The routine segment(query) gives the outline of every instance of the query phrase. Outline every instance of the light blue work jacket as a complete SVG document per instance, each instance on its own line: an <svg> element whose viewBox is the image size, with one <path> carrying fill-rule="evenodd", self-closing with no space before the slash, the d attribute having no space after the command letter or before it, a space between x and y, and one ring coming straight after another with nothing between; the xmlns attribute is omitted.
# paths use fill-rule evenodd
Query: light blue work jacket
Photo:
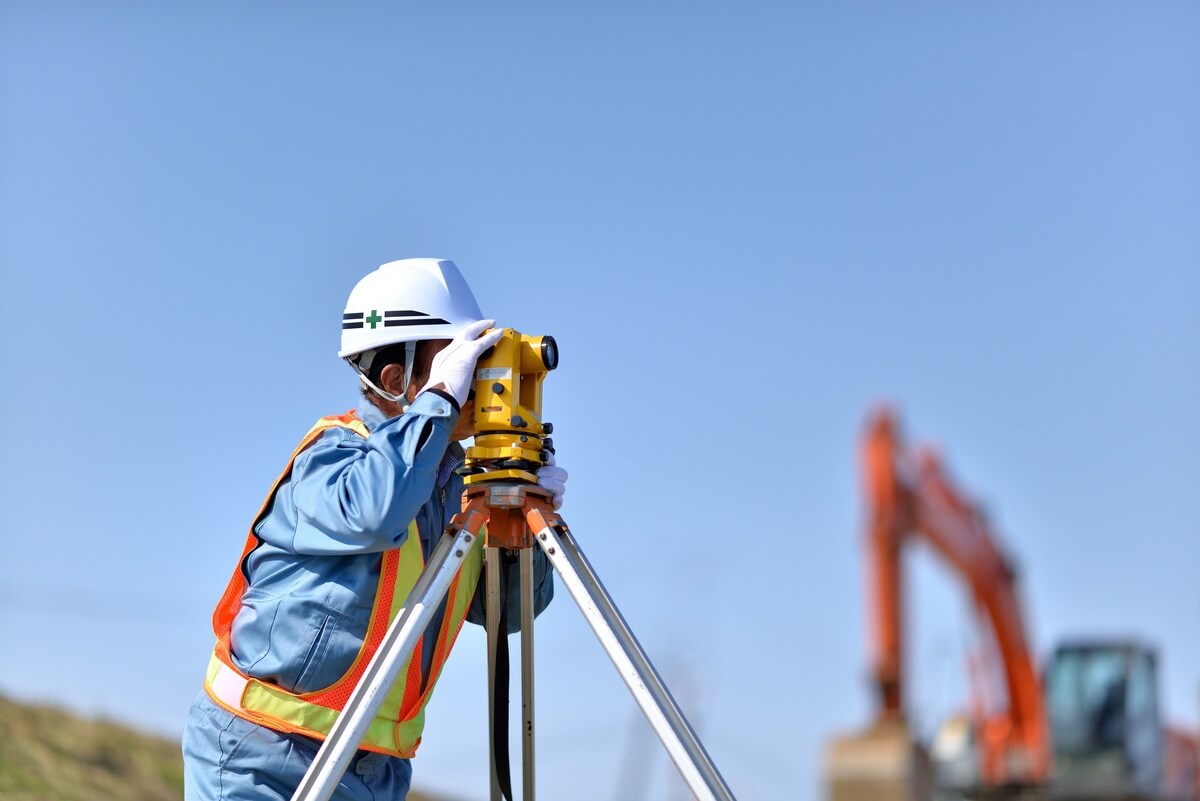
<svg viewBox="0 0 1200 801"><path fill-rule="evenodd" d="M327 688L349 669L365 637L379 576L381 552L399 547L406 540L409 521L416 520L426 559L449 521L461 508L462 478L451 471L438 487L438 473L446 455L461 457L461 448L448 440L458 414L451 403L436 393L425 392L400 417L388 419L375 405L365 400L356 412L371 433L366 440L345 427L332 427L294 460L291 477L281 484L267 513L254 529L261 543L246 559L247 589L231 630L232 654L236 666L248 675L272 682L296 694ZM552 572L541 549L535 549L536 611L543 609L553 594ZM507 565L513 592L508 593L508 618L512 632L519 626L518 566L511 558ZM445 604L428 627L423 654L427 670ZM480 581L468 620L484 623L484 586Z"/></svg>
<svg viewBox="0 0 1200 801"><path fill-rule="evenodd" d="M331 427L295 459L290 476L284 479L254 531L261 542L241 564L248 581L241 608L231 627L231 653L236 666L245 673L300 694L330 686L348 670L365 638L383 553L405 542L409 522L415 519L426 559L461 503L462 480L450 467L461 458L462 448L448 440L459 414L451 402L434 391L420 394L404 415L390 419L365 398L356 412L371 434L366 439L343 427ZM198 772L222 771L229 731L257 727L244 721L233 721L202 692L187 725L184 746L188 799L236 798L237 777L201 776ZM552 572L543 553L535 547L535 611L542 611L553 596ZM504 557L508 628L514 632L519 625L518 562ZM422 669L426 676L445 607L444 600L426 630ZM484 581L480 581L467 619L484 623ZM253 740L266 744L295 738L312 743L307 737L274 733ZM262 769L270 773L271 753L262 753ZM190 730L220 725L225 734ZM284 785L294 777L277 776Z"/></svg>

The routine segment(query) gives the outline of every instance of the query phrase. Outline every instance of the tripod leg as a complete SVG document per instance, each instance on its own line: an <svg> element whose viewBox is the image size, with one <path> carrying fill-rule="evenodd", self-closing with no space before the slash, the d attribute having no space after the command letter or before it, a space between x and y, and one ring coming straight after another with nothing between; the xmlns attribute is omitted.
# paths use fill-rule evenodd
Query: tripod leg
<svg viewBox="0 0 1200 801"><path fill-rule="evenodd" d="M534 801L535 795L534 708L534 601L533 576L533 549L529 547L520 551L521 648L522 666L522 713L523 801Z"/></svg>
<svg viewBox="0 0 1200 801"><path fill-rule="evenodd" d="M496 751L496 720L497 662L500 637L507 637L507 632L500 632L500 606L502 602L500 587L501 558L499 548L487 547L484 552L486 584L486 617L488 681L490 791L490 801L501 801L503 794L501 789Z"/></svg>
<svg viewBox="0 0 1200 801"><path fill-rule="evenodd" d="M703 801L734 801L734 797L592 568L564 524L560 526L547 525L536 532L536 541L546 554L661 741L695 797Z"/></svg>
<svg viewBox="0 0 1200 801"><path fill-rule="evenodd" d="M326 801L330 799L371 722L442 599L448 591L478 533L465 526L457 530L447 528L403 607L389 626L384 638L292 797L292 801Z"/></svg>
<svg viewBox="0 0 1200 801"><path fill-rule="evenodd" d="M502 565L499 548L489 547L485 550L487 606L488 671L491 801L501 801L510 797L511 791L508 758L507 714L500 714L508 705L508 649L502 646L506 644L507 630L501 610L507 603L500 590ZM523 801L533 801L534 785L533 758L533 640L533 615L532 548L520 550L520 574L522 689Z"/></svg>

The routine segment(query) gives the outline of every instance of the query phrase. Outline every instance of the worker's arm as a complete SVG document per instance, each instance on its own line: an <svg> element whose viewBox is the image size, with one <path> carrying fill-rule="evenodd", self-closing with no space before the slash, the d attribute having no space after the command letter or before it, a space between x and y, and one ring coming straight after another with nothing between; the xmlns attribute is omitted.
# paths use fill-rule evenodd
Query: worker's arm
<svg viewBox="0 0 1200 801"><path fill-rule="evenodd" d="M437 469L449 444L449 436L459 416L455 405L437 392L422 392L404 414L378 425L366 439L341 428L327 430L319 440L296 458L288 487L296 513L293 541L285 545L299 554L343 554L382 551L401 546L407 535L408 526L433 490Z"/></svg>

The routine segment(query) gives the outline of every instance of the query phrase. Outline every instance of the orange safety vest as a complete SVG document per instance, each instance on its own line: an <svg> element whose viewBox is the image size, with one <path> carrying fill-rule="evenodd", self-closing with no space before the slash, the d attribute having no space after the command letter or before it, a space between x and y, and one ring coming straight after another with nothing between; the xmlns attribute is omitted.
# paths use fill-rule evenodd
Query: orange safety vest
<svg viewBox="0 0 1200 801"><path fill-rule="evenodd" d="M383 553L379 581L364 642L347 672L327 688L301 694L292 693L272 683L245 675L235 666L230 654L230 631L247 584L240 565L259 542L253 530L267 510L281 483L290 475L295 458L329 427L345 427L366 438L369 431L352 410L344 415L325 417L318 421L298 445L254 519L240 560L212 618L217 641L207 672L205 689L215 702L233 714L276 731L297 733L324 740L379 646L391 621L396 617L424 568L424 557L415 520L409 524L407 540L400 547ZM419 640L400 674L403 678L392 685L359 748L411 759L420 743L424 720L424 708L469 609L482 565L482 537L477 537L448 592L446 610L435 645L428 678L423 689L421 672L423 640Z"/></svg>

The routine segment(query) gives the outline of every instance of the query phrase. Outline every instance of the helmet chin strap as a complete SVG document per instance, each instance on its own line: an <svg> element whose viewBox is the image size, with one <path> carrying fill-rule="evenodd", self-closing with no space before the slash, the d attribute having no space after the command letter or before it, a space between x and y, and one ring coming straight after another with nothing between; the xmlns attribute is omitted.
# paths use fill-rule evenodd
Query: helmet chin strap
<svg viewBox="0 0 1200 801"><path fill-rule="evenodd" d="M409 405L406 397L393 394L378 386L368 378L366 370L360 367L353 359L355 357L346 357L345 360L359 376L361 384L369 389L381 398L400 405L402 413L408 412ZM405 342L404 347L405 360L404 365L404 387L408 387L411 381L415 358L416 342Z"/></svg>

